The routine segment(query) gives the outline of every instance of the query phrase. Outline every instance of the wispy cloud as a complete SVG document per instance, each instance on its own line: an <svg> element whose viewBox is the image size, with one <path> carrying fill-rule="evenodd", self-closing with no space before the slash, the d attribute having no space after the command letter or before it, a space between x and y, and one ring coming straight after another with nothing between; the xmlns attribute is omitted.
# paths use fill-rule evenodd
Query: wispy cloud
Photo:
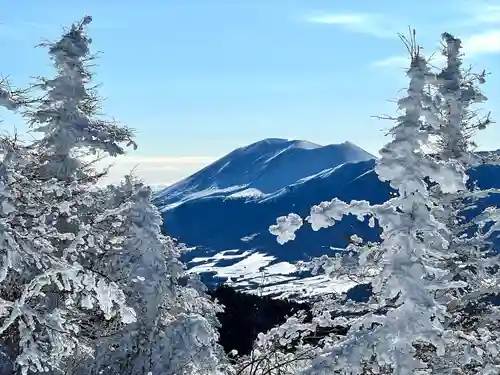
<svg viewBox="0 0 500 375"><path fill-rule="evenodd" d="M463 43L464 51L468 56L475 56L485 54L500 53L500 28L498 29L493 29L479 34L475 34L463 39Z"/></svg>
<svg viewBox="0 0 500 375"><path fill-rule="evenodd" d="M475 14L474 19L477 22L482 24L489 23L500 23L500 5L487 5Z"/></svg>
<svg viewBox="0 0 500 375"><path fill-rule="evenodd" d="M213 161L215 159L212 157L198 156L123 156L116 159L106 159L106 162L115 160L115 162L119 162L122 164L141 164L162 163L175 166L175 165L196 164Z"/></svg>
<svg viewBox="0 0 500 375"><path fill-rule="evenodd" d="M465 26L474 26L492 24L500 24L500 5L497 1L496 4L493 1L475 0L477 1L469 1L464 4L463 8L463 12L465 15L465 20L461 23Z"/></svg>
<svg viewBox="0 0 500 375"><path fill-rule="evenodd" d="M312 16L307 19L311 22L330 24L347 25L351 25L349 26L355 25L359 26L359 25L367 23L371 15L365 14L333 14L331 15Z"/></svg>
<svg viewBox="0 0 500 375"><path fill-rule="evenodd" d="M307 21L313 23L335 25L342 27L354 32L369 34L375 36L384 38L391 37L396 37L401 28L395 24L393 19L380 14L362 13L338 13L330 14L325 13L321 14L311 15L306 17Z"/></svg>
<svg viewBox="0 0 500 375"><path fill-rule="evenodd" d="M113 164L108 174L102 182L103 184L119 182L125 175L132 172L151 186L167 186L195 172L214 161L216 157L190 156L173 157L171 156L125 156L114 159L108 158L98 163L96 167L100 169Z"/></svg>

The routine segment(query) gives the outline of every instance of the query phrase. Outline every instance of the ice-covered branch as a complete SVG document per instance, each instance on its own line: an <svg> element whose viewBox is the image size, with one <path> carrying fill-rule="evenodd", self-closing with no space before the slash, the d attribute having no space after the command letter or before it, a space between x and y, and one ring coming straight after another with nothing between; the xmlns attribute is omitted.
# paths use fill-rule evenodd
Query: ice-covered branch
<svg viewBox="0 0 500 375"><path fill-rule="evenodd" d="M296 238L295 232L302 227L303 221L301 217L295 213L291 213L291 214L277 218L277 224L269 226L270 233L276 236L278 243L283 244Z"/></svg>

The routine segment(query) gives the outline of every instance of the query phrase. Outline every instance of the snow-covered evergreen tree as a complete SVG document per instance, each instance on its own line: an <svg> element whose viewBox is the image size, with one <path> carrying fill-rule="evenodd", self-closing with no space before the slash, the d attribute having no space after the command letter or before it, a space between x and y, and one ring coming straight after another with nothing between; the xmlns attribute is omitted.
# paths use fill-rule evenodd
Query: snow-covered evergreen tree
<svg viewBox="0 0 500 375"><path fill-rule="evenodd" d="M103 189L95 185L101 176L90 167L89 157L102 153L112 156L123 154L123 144L134 145L131 130L97 118L99 101L95 92L89 87L91 76L87 64L92 58L89 48L91 39L84 33L91 17L85 17L82 22L73 25L58 42L46 44L58 75L52 79L41 78L35 88L46 92L23 112L34 129L41 134L41 138L28 145L20 145L8 139L2 142L4 160L2 164L0 303L0 348L3 358L2 374L23 373L106 374L209 374L226 373L223 352L217 343L216 314L221 308L211 302L198 279L185 274L178 257L181 247L160 233L161 217L151 202L151 189L129 177L121 186ZM1 90L1 104L12 110L20 107L15 97Z"/></svg>
<svg viewBox="0 0 500 375"><path fill-rule="evenodd" d="M41 140L29 145L10 144L9 149L4 153L3 170L4 191L2 199L2 239L0 277L1 314L0 329L0 346L3 353L6 373L66 372L67 359L80 353L90 353L92 339L85 325L105 327L111 324L125 324L135 321L135 313L126 303L124 293L115 282L88 266L88 245L96 234L96 220L106 213L95 203L92 188L98 175L83 166L81 155L102 150L111 155L123 153L120 143L132 141L130 130L92 118L96 99L84 86L90 77L84 65L90 39L85 36L84 28L91 20L87 16L81 23L72 26L59 42L47 45L59 75L54 80L43 79L40 87L49 91L41 99L31 101L41 106L25 112L29 120L42 134ZM113 246L114 238L104 237L106 246ZM16 107L6 96L2 95L10 108Z"/></svg>
<svg viewBox="0 0 500 375"><path fill-rule="evenodd" d="M0 165L0 259L2 267L0 270L0 282L5 280L7 276L9 259L9 254L12 254L16 245L15 241L10 235L10 226L9 219L15 210L13 196L9 186L11 182L12 166L16 158L18 147L17 139L7 136L2 136L0 140L0 154L2 158ZM0 341L0 374L12 373L14 366L11 358L15 355L9 347L9 339L5 340L5 334ZM0 106L8 110L15 110L19 108L21 103L15 97L4 81L0 85ZM2 313L0 317L3 315L6 307L3 301L5 297L0 300Z"/></svg>
<svg viewBox="0 0 500 375"><path fill-rule="evenodd" d="M499 313L495 310L486 312L488 323L470 328L464 332L464 324L457 319L465 313L465 309L454 310L462 301L464 289L476 296L480 284L495 283L493 273L477 272L474 284L467 278L458 278L456 263L466 248L458 237L457 227L451 224L451 215L458 213L450 208L448 197L460 198L467 192L466 160L463 149L459 153L443 152L442 158L423 152L423 146L429 145L433 136L440 133L442 144L455 151L467 142L462 133L465 123L464 108L474 99L483 99L478 93L471 97L472 90L463 92L464 85L449 80L461 80L451 69L458 55L449 56L447 68L437 77L429 69L413 37L408 44L411 55L411 66L408 72L410 83L407 96L399 100L398 105L403 112L391 132L394 139L382 149L375 170L382 181L388 181L398 194L381 205L372 205L364 201L342 202L337 199L314 206L308 219L314 230L334 225L345 215L352 214L363 220L368 216L370 225L375 225L375 218L382 230L380 244L361 244L356 240L336 259L325 257L315 263L331 274L353 274L371 281L374 293L369 302L339 306L338 301L324 301L318 312L318 319L325 324L347 326L347 334L325 347L321 355L308 366L303 374L364 374L379 373L412 374L498 373L498 324L493 324ZM280 218L270 230L282 243L294 239L294 233L303 223L298 214ZM436 84L442 104L425 88ZM455 42L451 35L445 34L448 51ZM478 269L485 268L476 256ZM492 260L482 257L486 264ZM494 220L495 216L489 215L488 220ZM477 234L475 240L482 236Z"/></svg>
<svg viewBox="0 0 500 375"><path fill-rule="evenodd" d="M486 75L485 71L478 74L464 68L462 57L462 44L461 40L448 33L444 33L442 37L443 47L442 53L446 60L446 65L436 76L431 85L437 90L433 100L434 108L438 111L442 125L437 132L438 140L437 154L443 159L455 159L469 166L473 166L478 163L479 156L473 154L475 146L473 138L477 132L485 129L491 122L489 115L481 117L479 112L472 106L485 102L487 99L478 87L486 82Z"/></svg>
<svg viewBox="0 0 500 375"><path fill-rule="evenodd" d="M439 297L448 299L446 307L451 317L447 323L460 336L462 341L472 343L477 353L461 353L470 357L467 367L470 373L486 368L499 370L500 362L497 358L498 343L492 336L500 327L499 323L500 310L493 302L495 297L500 295L500 276L498 272L500 265L500 254L493 247L492 235L499 230L498 225L491 225L498 221L497 209L489 207L482 212L477 212L476 205L478 201L500 191L493 189L481 190L472 184L469 189L451 194L443 193L438 184L431 187L431 198L440 209L435 211L435 215L446 221L450 229L448 240L455 256L448 266L450 280L460 280L465 282L466 286L450 293L442 293ZM438 74L433 84L437 92L434 101L440 113L442 125L436 134L438 138L438 148L435 156L441 160L449 160L453 159L462 164L463 168L469 169L485 163L496 162L495 158L475 153L473 138L476 132L482 130L491 123L489 116L481 117L473 105L487 100L480 90L478 86L485 82L485 73L477 74L467 71L462 67L461 40L445 32L442 36L443 42L443 53L447 62L442 71Z"/></svg>
<svg viewBox="0 0 500 375"><path fill-rule="evenodd" d="M31 126L42 136L30 144L23 145L7 137L0 142L3 160L0 167L0 374L29 374L33 373L89 375L94 374L139 375L230 374L222 349L217 343L217 314L221 308L209 299L198 277L187 275L178 259L182 247L160 233L161 216L151 202L151 189L129 177L120 186L98 187L100 175L90 166L99 155L116 156L124 153L124 145L134 145L132 130L98 118L99 99L94 89L89 88L92 76L87 65L92 59L89 48L91 40L84 32L92 18L86 17L66 31L59 41L45 44L58 74L52 79L40 78L40 83L31 89L44 91L43 96L28 101L24 114ZM16 110L27 102L4 90L0 90L0 105Z"/></svg>
<svg viewBox="0 0 500 375"><path fill-rule="evenodd" d="M489 117L484 120L475 121L478 117L477 112L469 108L474 104L484 102L486 98L479 89L477 83L483 83L485 74L475 75L470 73L466 76L462 67L461 48L461 40L454 37L448 33L444 33L442 37L443 41L443 54L446 59L446 65L433 82L436 93L433 98L434 107L438 112L442 123L436 134L438 139L435 157L440 160L454 160L462 165L463 169L467 170L483 162L483 158L474 152L473 136L477 130L483 129L489 122ZM447 225L450 229L448 239L451 248L458 253L453 262L452 277L466 280L469 284L473 282L471 276L485 266L484 261L492 265L496 258L489 256L483 259L489 252L491 245L488 239L489 235L476 231L470 236L463 236L471 226L479 224L476 219L483 220L476 215L471 215L470 212L477 200L495 192L495 190L481 191L473 185L467 190L461 190L454 193L445 193L441 190L439 185L430 186L431 196L439 210L435 210L435 215L446 221ZM485 280L485 274L480 274L479 279ZM469 211L466 219L465 212Z"/></svg>
<svg viewBox="0 0 500 375"><path fill-rule="evenodd" d="M123 239L120 247L105 252L95 267L121 285L131 306L137 313L137 322L123 327L112 334L104 333L97 341L97 349L94 357L88 362L84 362L82 374L88 374L87 369L92 369L97 374L103 372L110 375L141 375L150 373L167 375L198 374L221 374L224 356L221 347L217 344L218 334L215 328L217 321L215 314L221 309L210 301L198 281L184 274L183 265L178 261L179 247L172 239L161 234L161 218L157 208L151 204L151 189L140 182L129 176L121 185L109 187L109 209L118 214L123 220L112 235Z"/></svg>

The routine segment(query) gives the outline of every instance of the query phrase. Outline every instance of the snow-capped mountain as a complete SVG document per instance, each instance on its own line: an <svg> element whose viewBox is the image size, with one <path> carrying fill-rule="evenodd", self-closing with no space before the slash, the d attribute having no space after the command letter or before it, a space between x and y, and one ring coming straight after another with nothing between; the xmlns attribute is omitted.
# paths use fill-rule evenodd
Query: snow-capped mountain
<svg viewBox="0 0 500 375"><path fill-rule="evenodd" d="M305 225L298 231L296 240L280 246L268 230L269 226L275 223L277 217L293 212L306 217L312 205L336 197L343 200L364 199L374 203L384 202L392 191L388 185L379 181L373 170L376 158L348 141L339 145L321 146L303 141L290 141L279 139L268 139L236 150L206 168L158 193L155 200L163 215L165 232L192 248L183 256L191 272L200 273L206 283L214 285L229 280L238 286L254 290L258 287L260 293L288 295L298 293L304 296L331 290L346 290L353 286L352 282L346 280L328 281L321 276L299 275L293 263L346 247L352 234L360 234L365 240L377 240L379 231L349 216L333 227L315 232ZM500 187L500 167L485 166L470 172L471 180L478 180L481 187ZM497 204L498 197L488 198L488 204Z"/></svg>
<svg viewBox="0 0 500 375"><path fill-rule="evenodd" d="M280 246L267 229L280 216L293 211L304 215L314 203L336 196L346 199L367 198L363 191L359 189L374 178L369 172L373 167L375 157L357 146L349 142L324 146L301 140L266 139L259 142L237 149L191 176L157 193L154 201L163 213L165 231L191 247L191 251L185 254L184 259L193 272L200 272L207 283L216 284L230 279L241 287L251 288L263 284L267 285L266 293L275 293L278 289L283 293L295 293L299 288L321 292L325 287L325 280L320 277L298 278L294 262L329 252L332 245L345 246L349 237L363 226L355 220L347 220L334 231L306 232L296 241ZM378 192L372 190L373 199L386 196L389 187L381 185ZM352 283L339 282L339 288L350 287ZM337 237L337 241L332 241L332 235ZM315 285L313 289L304 287Z"/></svg>
<svg viewBox="0 0 500 375"><path fill-rule="evenodd" d="M157 194L156 203L164 211L190 200L211 196L242 197L254 196L261 197L274 192L291 184L302 178L316 174L326 169L335 167L345 163L372 160L374 156L349 142L334 145L322 146L306 141L269 138L237 149L191 176L165 189Z"/></svg>

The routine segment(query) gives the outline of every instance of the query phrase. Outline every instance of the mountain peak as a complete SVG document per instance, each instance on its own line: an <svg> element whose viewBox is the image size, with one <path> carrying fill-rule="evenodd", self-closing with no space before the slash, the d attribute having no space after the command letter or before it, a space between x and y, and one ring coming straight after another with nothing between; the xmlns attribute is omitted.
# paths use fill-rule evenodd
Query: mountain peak
<svg viewBox="0 0 500 375"><path fill-rule="evenodd" d="M241 150L248 151L250 150L255 151L259 150L265 152L266 149L270 149L277 148L275 149L297 148L312 149L317 148L323 146L307 141L303 140L299 140L278 138L265 138L265 139L252 143L249 145L242 147L236 150Z"/></svg>
<svg viewBox="0 0 500 375"><path fill-rule="evenodd" d="M156 201L159 206L165 206L188 199L204 197L219 194L231 195L239 192L251 190L253 194L269 194L281 189L309 176L315 175L324 170L334 168L342 164L368 160L376 158L350 142L323 146L304 140L291 140L279 138L268 138L235 150L196 173L158 193Z"/></svg>

